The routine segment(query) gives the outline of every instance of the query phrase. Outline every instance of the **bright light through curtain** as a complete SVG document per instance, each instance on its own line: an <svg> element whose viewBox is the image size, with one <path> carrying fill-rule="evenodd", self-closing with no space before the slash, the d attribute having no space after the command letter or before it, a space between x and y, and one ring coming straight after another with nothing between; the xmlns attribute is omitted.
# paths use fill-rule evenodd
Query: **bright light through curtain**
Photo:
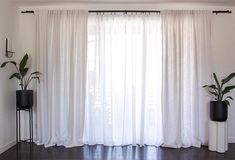
<svg viewBox="0 0 235 160"><path fill-rule="evenodd" d="M87 23L86 12L82 11L36 11L37 27L37 53L36 57L37 65L37 69L42 73L42 77L40 85L38 85L37 103L36 112L36 144L43 144L46 146L59 145L63 145L67 147L82 145L84 118L86 70L86 49L87 39L86 41Z"/></svg>
<svg viewBox="0 0 235 160"><path fill-rule="evenodd" d="M143 145L145 144L158 146L162 144L162 120L161 99L162 77L162 48L161 25L160 15L154 13L112 14L98 14L90 15L88 19L88 44L87 67L87 78L85 116L84 144L102 144L110 146L117 145L126 145L130 144L134 145L138 144Z"/></svg>
<svg viewBox="0 0 235 160"><path fill-rule="evenodd" d="M161 11L162 21L163 43L163 80L162 89L163 101L162 105L163 109L163 124L164 142L163 146L176 148L194 146L199 147L202 143L205 144L208 139L208 107L209 109L208 103L210 100L202 86L210 82L210 65L211 67L210 58L210 27L211 23L210 18L210 13L207 11Z"/></svg>

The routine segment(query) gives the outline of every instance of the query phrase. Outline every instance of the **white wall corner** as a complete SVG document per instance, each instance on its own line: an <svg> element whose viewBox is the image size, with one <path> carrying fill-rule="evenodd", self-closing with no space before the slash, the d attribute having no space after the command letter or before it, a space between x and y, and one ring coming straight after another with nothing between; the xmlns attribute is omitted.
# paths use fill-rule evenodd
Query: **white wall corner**
<svg viewBox="0 0 235 160"><path fill-rule="evenodd" d="M5 145L0 147L0 154L1 154L9 149L15 145L16 145L16 140L15 140L13 141L12 141L9 143Z"/></svg>

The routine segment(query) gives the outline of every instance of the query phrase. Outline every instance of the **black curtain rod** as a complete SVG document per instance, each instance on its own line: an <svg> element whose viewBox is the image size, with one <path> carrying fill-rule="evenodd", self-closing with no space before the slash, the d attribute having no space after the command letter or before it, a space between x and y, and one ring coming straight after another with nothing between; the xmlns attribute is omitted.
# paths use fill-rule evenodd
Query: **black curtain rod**
<svg viewBox="0 0 235 160"><path fill-rule="evenodd" d="M152 12L156 13L160 13L162 11L148 10L91 10L87 12L92 13L99 13L112 12L110 13L115 12L122 12L126 13L135 12L146 13L150 12L148 13L154 13ZM218 11L213 11L211 12L217 14L215 15L223 13L231 14L233 12L229 10L216 10ZM24 11L21 11L22 14L29 13L33 14L35 12L32 10L28 11L28 10Z"/></svg>
<svg viewBox="0 0 235 160"><path fill-rule="evenodd" d="M217 14L215 15L222 13L226 13L231 14L233 12L229 10L224 11L220 10L217 11L213 11L211 12Z"/></svg>
<svg viewBox="0 0 235 160"><path fill-rule="evenodd" d="M97 13L112 12L110 13L115 12L122 12L126 13L131 12L138 12L142 13L151 12L159 13L162 11L152 10L91 10L87 12L92 13ZM226 13L230 14L233 12L229 10L215 10L217 11L213 11L211 12L217 14L222 13Z"/></svg>
<svg viewBox="0 0 235 160"><path fill-rule="evenodd" d="M133 12L146 13L148 12L153 13L159 13L162 11L150 10L91 10L87 12L92 13L99 13L112 12L110 13L114 12L118 12L129 13Z"/></svg>
<svg viewBox="0 0 235 160"><path fill-rule="evenodd" d="M32 10L29 11L27 10L25 11L21 11L22 14L28 13L32 13L33 15L34 11Z"/></svg>

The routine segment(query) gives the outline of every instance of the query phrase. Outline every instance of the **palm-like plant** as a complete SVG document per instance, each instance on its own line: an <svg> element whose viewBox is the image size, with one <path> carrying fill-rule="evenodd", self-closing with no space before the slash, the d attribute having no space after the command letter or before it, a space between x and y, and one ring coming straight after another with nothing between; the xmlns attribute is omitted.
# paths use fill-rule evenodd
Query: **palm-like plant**
<svg viewBox="0 0 235 160"><path fill-rule="evenodd" d="M225 84L231 80L231 79L235 77L235 73L232 73L224 79L223 78L220 82L218 79L216 74L214 73L213 72L213 77L216 83L217 84L207 85L203 86L203 88L207 88L210 94L211 93L214 97L215 101L223 101L229 106L230 104L229 99L232 100L234 99L230 96L226 96L226 94L230 92L231 90L235 88L235 85L229 86L225 86Z"/></svg>
<svg viewBox="0 0 235 160"><path fill-rule="evenodd" d="M38 71L32 72L28 77L26 76L28 72L29 68L27 67L28 57L29 59L28 54L25 54L25 55L22 59L18 67L17 64L15 61L9 61L3 62L1 66L0 67L3 68L8 64L12 64L15 68L16 70L17 71L8 78L11 79L15 78L19 80L19 84L22 90L27 90L28 85L29 85L32 80L38 80L38 82L40 82L40 78L39 77L41 73Z"/></svg>

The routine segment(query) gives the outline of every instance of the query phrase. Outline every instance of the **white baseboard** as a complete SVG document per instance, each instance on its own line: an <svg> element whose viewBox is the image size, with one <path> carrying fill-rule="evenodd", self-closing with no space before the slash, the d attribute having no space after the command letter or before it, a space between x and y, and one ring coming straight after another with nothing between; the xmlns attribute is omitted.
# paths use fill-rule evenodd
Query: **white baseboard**
<svg viewBox="0 0 235 160"><path fill-rule="evenodd" d="M0 154L1 154L12 147L16 144L16 140L12 141L9 143L3 146L0 146Z"/></svg>
<svg viewBox="0 0 235 160"><path fill-rule="evenodd" d="M235 143L235 137L228 137L228 143Z"/></svg>

